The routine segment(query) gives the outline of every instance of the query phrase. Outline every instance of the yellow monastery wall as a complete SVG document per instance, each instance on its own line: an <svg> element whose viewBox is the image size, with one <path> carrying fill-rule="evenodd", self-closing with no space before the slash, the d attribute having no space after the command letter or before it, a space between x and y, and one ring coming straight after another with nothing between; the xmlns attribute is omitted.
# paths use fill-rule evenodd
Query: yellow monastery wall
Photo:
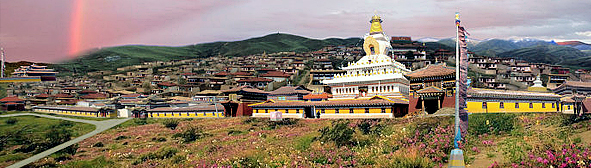
<svg viewBox="0 0 591 168"><path fill-rule="evenodd" d="M146 115L150 118L215 118L224 117L224 116L223 112L197 112L174 112L174 114L171 112L153 112L153 113Z"/></svg>
<svg viewBox="0 0 591 168"><path fill-rule="evenodd" d="M486 108L483 108L483 102L472 101L468 101L466 110L470 113L502 113L511 112L515 113L534 112L558 112L558 106L555 102L553 109L552 107L552 103L548 102L545 103L545 107L543 107L542 102L533 102L533 108L530 108L530 102L503 102L504 108L500 108L500 102L486 102ZM519 108L515 108L515 103L519 103Z"/></svg>
<svg viewBox="0 0 591 168"><path fill-rule="evenodd" d="M33 109L33 111L37 112L53 114L62 115L76 116L87 117L96 117L98 116L97 113L91 112L85 112L67 111L58 110L38 109ZM109 113L108 112L107 117L116 117L116 113Z"/></svg>

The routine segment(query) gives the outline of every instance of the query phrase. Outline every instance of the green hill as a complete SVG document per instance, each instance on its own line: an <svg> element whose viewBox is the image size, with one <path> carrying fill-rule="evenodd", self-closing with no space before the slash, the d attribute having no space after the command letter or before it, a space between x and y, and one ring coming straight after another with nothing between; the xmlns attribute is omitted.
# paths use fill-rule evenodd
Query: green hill
<svg viewBox="0 0 591 168"><path fill-rule="evenodd" d="M143 62L179 60L181 59L204 58L214 56L242 56L254 54L259 54L265 52L270 53L291 51L300 52L314 51L330 45L361 45L361 38L354 38L342 39L332 38L321 40L308 38L294 35L277 33L255 38L240 41L230 42L217 42L175 47L163 46L156 46L134 45L103 48L53 66L58 71L65 74L72 72L82 73L103 70L114 70L119 67L140 64Z"/></svg>
<svg viewBox="0 0 591 168"><path fill-rule="evenodd" d="M498 53L506 52L512 50L519 49L518 45L510 41L503 40L497 39L494 39L486 41L480 43L472 48L468 48L472 51L479 55L494 56Z"/></svg>
<svg viewBox="0 0 591 168"><path fill-rule="evenodd" d="M538 45L540 46L529 47L513 50L497 54L497 56L502 57L513 57L517 59L521 59L530 62L540 63L557 64L575 68L582 68L591 69L591 60L587 54L582 52L579 50L574 48L562 46L546 45Z"/></svg>

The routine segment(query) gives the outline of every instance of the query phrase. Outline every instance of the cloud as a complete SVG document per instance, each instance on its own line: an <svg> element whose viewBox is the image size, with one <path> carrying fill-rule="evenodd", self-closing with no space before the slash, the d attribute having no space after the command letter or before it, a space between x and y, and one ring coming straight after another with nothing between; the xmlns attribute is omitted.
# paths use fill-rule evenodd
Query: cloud
<svg viewBox="0 0 591 168"><path fill-rule="evenodd" d="M81 43L83 49L130 44L163 45L184 45L207 42L240 40L278 32L285 32L315 38L338 37L360 37L368 31L369 27L368 21L375 11L382 16L384 31L391 36L411 36L415 39L426 37L446 38L454 36L453 16L456 11L460 11L462 23L475 39L500 38L538 38L548 40L579 40L590 43L591 17L591 1L571 0L523 0L519 1L499 0L440 0L390 1L370 0L366 1L328 0L301 0L297 1L277 0L255 0L233 1L202 0L198 1L186 0L145 0L141 3L129 0L104 0L100 1L84 1ZM54 62L67 58L68 30L71 4L70 0L39 1L31 0L6 0L0 6L0 45L6 46L7 52L20 57L10 57L14 60L22 59Z"/></svg>
<svg viewBox="0 0 591 168"><path fill-rule="evenodd" d="M576 35L582 36L586 36L591 37L591 31L585 31L583 32L575 32Z"/></svg>

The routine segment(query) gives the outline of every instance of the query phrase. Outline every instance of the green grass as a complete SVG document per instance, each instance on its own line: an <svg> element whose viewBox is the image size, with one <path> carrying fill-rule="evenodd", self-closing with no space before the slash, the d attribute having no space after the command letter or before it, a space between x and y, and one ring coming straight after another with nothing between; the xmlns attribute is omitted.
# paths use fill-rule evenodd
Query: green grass
<svg viewBox="0 0 591 168"><path fill-rule="evenodd" d="M27 136L37 136L44 133L52 127L50 126L59 124L62 120L46 118L34 116L19 116L15 117L6 117L0 118L0 132L7 132L13 130L19 130L25 128L26 130ZM73 131L73 136L77 137L78 136L88 133L95 129L94 125L84 123L72 122L73 126L69 129ZM13 125L6 124L6 120L11 119L9 118L13 118L17 119L17 123Z"/></svg>
<svg viewBox="0 0 591 168"><path fill-rule="evenodd" d="M35 152L30 152L26 153L13 151L13 149L23 145L21 141L26 140L31 142L27 144L34 143L45 140L45 134L49 132L54 127L60 125L71 131L73 137L77 137L90 132L95 129L95 126L90 124L80 123L34 116L18 116L16 117L4 117L0 118L0 132L6 135L19 135L16 137L4 137L4 144L6 145L0 152L0 167L7 166L15 162L29 157L35 154ZM9 120L13 120L16 119L16 123L10 124Z"/></svg>
<svg viewBox="0 0 591 168"><path fill-rule="evenodd" d="M61 167L76 168L94 168L113 167L119 167L121 166L117 165L116 164L114 161L107 159L103 156L100 156L92 160L73 161L61 166Z"/></svg>

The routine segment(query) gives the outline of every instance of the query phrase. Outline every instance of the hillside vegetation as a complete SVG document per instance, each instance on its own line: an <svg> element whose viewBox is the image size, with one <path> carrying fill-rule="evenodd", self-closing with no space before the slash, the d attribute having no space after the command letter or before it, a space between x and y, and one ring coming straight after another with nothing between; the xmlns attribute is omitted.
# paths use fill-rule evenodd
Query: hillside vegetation
<svg viewBox="0 0 591 168"><path fill-rule="evenodd" d="M308 38L294 35L277 33L255 38L240 41L230 42L217 42L175 47L163 46L154 46L134 45L103 48L83 55L75 59L69 60L53 66L56 70L64 73L73 72L82 73L103 70L114 70L121 67L140 64L144 62L176 60L198 58L204 58L214 56L242 56L254 54L259 54L265 52L269 53L282 52L301 52L314 51L330 45L362 45L361 38L352 38L344 39L332 38L321 40Z"/></svg>

